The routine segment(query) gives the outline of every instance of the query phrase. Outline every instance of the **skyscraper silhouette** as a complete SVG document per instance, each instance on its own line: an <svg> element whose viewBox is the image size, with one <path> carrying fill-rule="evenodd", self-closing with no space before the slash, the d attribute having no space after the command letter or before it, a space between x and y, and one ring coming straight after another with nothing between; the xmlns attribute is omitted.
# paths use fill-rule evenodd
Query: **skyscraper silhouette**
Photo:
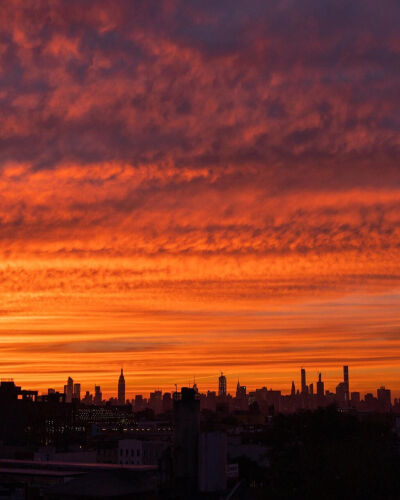
<svg viewBox="0 0 400 500"><path fill-rule="evenodd" d="M219 378L219 389L218 393L219 397L225 397L226 395L226 389L227 385L226 378L221 371L221 374Z"/></svg>
<svg viewBox="0 0 400 500"><path fill-rule="evenodd" d="M73 395L73 386L74 388L73 379L70 377L68 377L67 385L65 387L65 400L68 404L69 403L72 401Z"/></svg>
<svg viewBox="0 0 400 500"><path fill-rule="evenodd" d="M391 392L390 390L385 388L385 386L381 386L377 391L377 397L380 411L384 411L389 412L391 407Z"/></svg>
<svg viewBox="0 0 400 500"><path fill-rule="evenodd" d="M241 385L239 379L237 383L236 394L236 398L241 400L246 398L246 386L243 386Z"/></svg>
<svg viewBox="0 0 400 500"><path fill-rule="evenodd" d="M348 402L349 402L350 398L349 385L349 373L348 366L346 365L344 366L343 367L344 387L344 391L345 401Z"/></svg>
<svg viewBox="0 0 400 500"><path fill-rule="evenodd" d="M95 386L94 404L97 405L101 405L102 403L102 396L101 387L99 386Z"/></svg>
<svg viewBox="0 0 400 500"><path fill-rule="evenodd" d="M79 400L80 402L81 396L81 384L79 383L75 383L73 387L73 399Z"/></svg>
<svg viewBox="0 0 400 500"><path fill-rule="evenodd" d="M307 394L308 392L308 388L306 382L306 371L303 367L301 370L301 393L303 394Z"/></svg>
<svg viewBox="0 0 400 500"><path fill-rule="evenodd" d="M118 404L121 405L125 405L125 379L123 373L123 369L121 369L121 373L119 377L118 386Z"/></svg>
<svg viewBox="0 0 400 500"><path fill-rule="evenodd" d="M321 372L318 376L317 389L317 395L320 399L321 398L324 396L324 382L322 382Z"/></svg>

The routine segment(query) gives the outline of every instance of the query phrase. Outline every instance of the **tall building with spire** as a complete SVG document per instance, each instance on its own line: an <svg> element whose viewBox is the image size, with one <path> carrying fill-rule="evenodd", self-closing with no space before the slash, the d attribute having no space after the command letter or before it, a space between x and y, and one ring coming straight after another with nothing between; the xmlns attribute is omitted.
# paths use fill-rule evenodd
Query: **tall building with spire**
<svg viewBox="0 0 400 500"><path fill-rule="evenodd" d="M247 392L246 386L242 386L240 383L239 379L237 383L236 394L236 398L241 400L246 399L246 390Z"/></svg>
<svg viewBox="0 0 400 500"><path fill-rule="evenodd" d="M320 372L318 376L317 389L317 395L320 399L321 398L324 396L324 382L322 382L322 377Z"/></svg>
<svg viewBox="0 0 400 500"><path fill-rule="evenodd" d="M118 404L121 405L125 405L125 379L123 373L123 369L121 369L121 372L118 383Z"/></svg>

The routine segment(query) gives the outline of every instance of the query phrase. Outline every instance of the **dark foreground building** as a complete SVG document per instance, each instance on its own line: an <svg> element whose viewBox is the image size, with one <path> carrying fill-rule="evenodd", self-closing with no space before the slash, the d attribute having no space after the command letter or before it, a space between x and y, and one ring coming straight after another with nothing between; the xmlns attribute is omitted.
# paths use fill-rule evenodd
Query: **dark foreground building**
<svg viewBox="0 0 400 500"><path fill-rule="evenodd" d="M195 390L188 388L182 388L180 400L177 394L174 401L174 435L173 460L174 486L176 490L190 498L190 495L197 491L198 485L198 453L200 426L200 403L195 397Z"/></svg>
<svg viewBox="0 0 400 500"><path fill-rule="evenodd" d="M36 500L36 499L51 500L64 500L136 499L144 500L157 498L157 485L156 466L128 466L122 467L115 465L65 463L49 462L5 460L0 460L0 498Z"/></svg>
<svg viewBox="0 0 400 500"><path fill-rule="evenodd" d="M108 499L218 500L225 499L342 498L344 491L347 498L398 498L400 489L400 409L397 401L392 406L390 390L382 386L375 397L368 393L362 401L355 392L349 393L349 377L347 368L335 394L324 390L322 376L318 377L315 394L313 384L306 385L306 372L302 369L302 392L296 390L294 382L290 396L282 396L280 392L263 387L247 394L246 388L237 383L237 396L208 394L213 405L204 404L196 386L176 391L164 407L160 391L154 393L154 408L160 405L167 410L161 416L150 408L134 413L131 404L121 405L104 402L100 405L80 403L77 397L66 403L66 395L53 390L43 397L34 391L24 391L10 380L0 383L0 499L21 500ZM75 395L70 382L68 391Z"/></svg>

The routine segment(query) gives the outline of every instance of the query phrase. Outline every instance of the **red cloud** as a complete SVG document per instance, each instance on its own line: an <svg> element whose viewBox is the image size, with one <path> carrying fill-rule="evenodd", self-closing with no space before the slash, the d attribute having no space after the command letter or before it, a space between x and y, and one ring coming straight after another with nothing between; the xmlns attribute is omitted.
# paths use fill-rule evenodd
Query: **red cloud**
<svg viewBox="0 0 400 500"><path fill-rule="evenodd" d="M400 217L398 28L400 9L397 2L389 1L382 9L373 1L308 1L295 6L288 2L168 2L119 2L82 2L14 1L0 7L0 168L0 289L4 306L3 349L11 331L18 342L3 370L27 378L38 372L35 384L42 387L51 372L61 380L61 371L76 370L91 384L98 361L113 374L122 350L137 369L137 382L146 391L162 371L168 385L194 367L206 378L223 366L246 373L254 385L268 372L279 383L299 364L334 366L340 359L358 366L360 388L368 385L363 363L373 371L385 370L389 382L393 381L398 352L395 311L385 293L398 305ZM103 348L117 329L133 340L145 334L153 345L140 352L123 339L107 354ZM23 345L34 344L39 359L26 364ZM87 368L87 343L94 333L98 347L91 352L94 366ZM279 319L258 319L267 306ZM155 367L147 352L161 345ZM66 333L62 345L56 332L79 332L82 338ZM47 344L55 361L48 361L43 353ZM356 301L368 301L374 315ZM136 320L142 328L128 327ZM281 325L290 323L290 333ZM71 367L71 349L76 355Z"/></svg>

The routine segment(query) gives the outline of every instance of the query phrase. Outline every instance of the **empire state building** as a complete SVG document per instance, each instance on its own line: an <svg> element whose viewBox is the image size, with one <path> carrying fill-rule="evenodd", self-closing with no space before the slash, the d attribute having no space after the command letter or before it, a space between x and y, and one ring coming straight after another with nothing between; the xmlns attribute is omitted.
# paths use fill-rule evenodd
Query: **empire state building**
<svg viewBox="0 0 400 500"><path fill-rule="evenodd" d="M121 369L121 372L118 383L118 404L121 405L125 405L125 379L123 373L123 369Z"/></svg>

